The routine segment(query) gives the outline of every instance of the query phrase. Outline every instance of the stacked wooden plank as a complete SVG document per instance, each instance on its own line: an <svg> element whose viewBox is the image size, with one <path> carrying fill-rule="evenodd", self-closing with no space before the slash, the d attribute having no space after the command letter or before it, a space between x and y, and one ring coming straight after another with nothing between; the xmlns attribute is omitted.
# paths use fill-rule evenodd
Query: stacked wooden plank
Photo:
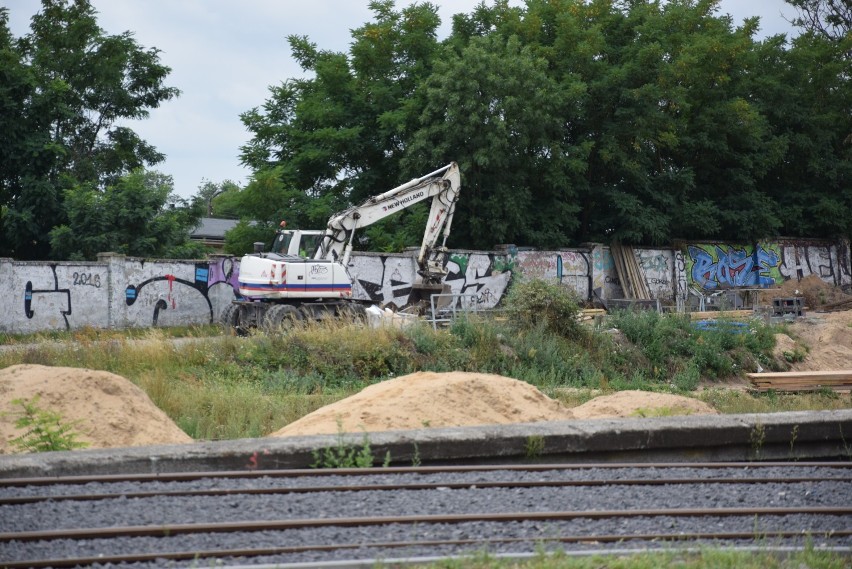
<svg viewBox="0 0 852 569"><path fill-rule="evenodd" d="M808 391L826 388L838 391L844 391L852 389L852 370L842 370L840 371L802 371L759 373L751 373L747 374L751 381L758 391Z"/></svg>
<svg viewBox="0 0 852 569"><path fill-rule="evenodd" d="M634 251L631 246L623 246L618 243L611 243L610 250L618 277L626 298L631 299L651 300L651 297L644 274L636 259Z"/></svg>
<svg viewBox="0 0 852 569"><path fill-rule="evenodd" d="M578 315L577 319L581 322L586 323L596 323L600 321L606 314L606 309L582 309Z"/></svg>
<svg viewBox="0 0 852 569"><path fill-rule="evenodd" d="M753 317L755 314L753 310L729 310L723 311L698 311L689 313L691 319L695 320L716 319L729 319L733 320L740 319L745 319Z"/></svg>

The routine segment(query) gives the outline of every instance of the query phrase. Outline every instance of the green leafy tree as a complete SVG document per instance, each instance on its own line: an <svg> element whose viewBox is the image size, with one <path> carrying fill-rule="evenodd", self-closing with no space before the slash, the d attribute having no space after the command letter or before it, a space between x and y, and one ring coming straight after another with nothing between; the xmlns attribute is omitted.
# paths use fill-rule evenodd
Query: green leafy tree
<svg viewBox="0 0 852 569"><path fill-rule="evenodd" d="M485 249L503 241L549 248L587 241L663 244L677 238L752 240L780 235L826 237L849 232L852 204L850 179L850 35L813 26L789 45L783 36L756 41L759 20L751 17L736 27L731 17L720 13L717 0L527 0L521 8L500 0L454 17L452 35L439 45L433 34L438 22L431 4L419 4L398 11L389 0L371 3L375 20L355 30L348 54L323 51L303 37L289 37L294 56L311 78L284 81L264 104L241 117L254 136L242 150L242 160L257 172L276 168L284 185L307 196L294 209L304 212L315 199L330 211L386 190L454 159L461 164L463 185L450 245ZM419 241L425 220L423 208L417 207L365 230L365 247L393 251ZM843 30L846 2L790 0L795 6L819 6L822 21Z"/></svg>
<svg viewBox="0 0 852 569"><path fill-rule="evenodd" d="M96 14L88 0L42 0L42 10L32 18L30 33L17 40L10 40L4 12L0 22L0 50L14 80L4 94L19 131L10 150L11 168L2 170L4 249L2 253L22 258L44 258L51 255L47 236L52 228L64 222L66 214L62 201L66 190L81 185L102 186L137 168L161 162L164 157L120 121L147 118L149 110L177 95L179 90L163 85L170 69L160 63L158 50L142 48L129 32L109 36L97 25ZM30 166L15 167L28 160L34 160Z"/></svg>
<svg viewBox="0 0 852 569"><path fill-rule="evenodd" d="M23 250L23 256L42 258L50 252L45 233L45 219L61 218L61 195L50 179L51 168L61 154L61 148L51 142L49 116L52 104L52 93L41 90L34 70L26 63L18 43L8 30L8 9L0 8L0 122L0 196L0 256L15 256Z"/></svg>
<svg viewBox="0 0 852 569"><path fill-rule="evenodd" d="M200 208L206 217L229 218L239 218L239 212L235 210L232 204L236 196L241 189L238 184L230 180L226 180L220 183L215 183L208 180L204 180L193 198L194 203Z"/></svg>
<svg viewBox="0 0 852 569"><path fill-rule="evenodd" d="M547 61L522 46L516 37L489 36L474 39L458 53L449 48L423 87L421 95L425 102L419 129L407 150L405 167L412 172L421 164L458 160L462 173L462 195L457 206L458 223L453 226L453 242L480 248L490 248L496 243L534 244L546 247L566 244L577 223L574 179L583 173L587 147L566 145L563 138L563 125L574 120L577 101L584 93L584 85L574 82L558 83L547 74Z"/></svg>
<svg viewBox="0 0 852 569"><path fill-rule="evenodd" d="M784 211L781 233L785 235L819 237L852 236L852 90L849 83L852 72L852 60L844 54L852 44L852 35L845 41L834 41L818 34L804 33L795 38L790 49L782 51L766 46L762 58L762 75L759 102L773 129L786 143L783 159L774 165L762 182L765 191Z"/></svg>
<svg viewBox="0 0 852 569"><path fill-rule="evenodd" d="M196 226L201 213L199 208L192 208L183 200L174 195L172 178L156 172L137 170L120 178L102 190L88 184L78 185L66 191L67 223L55 227L50 233L50 241L54 254L62 258L78 260L92 260L100 252L111 251L138 257L183 258L203 258L206 252L204 245L189 241L189 233Z"/></svg>
<svg viewBox="0 0 852 569"><path fill-rule="evenodd" d="M574 241L620 241L642 243L663 243L675 238L727 234L731 239L773 233L779 224L773 208L766 209L766 198L755 189L755 182L781 154L760 113L748 102L751 92L748 78L755 70L750 59L755 21L749 21L743 28L733 29L729 18L716 16L716 3L685 0L664 3L561 0L548 2L530 0L520 18L497 7L496 32L505 36L516 35L548 61L549 74L560 84L582 82L586 90L564 132L568 144L590 146L584 177L575 180L576 198L581 209ZM466 26L471 29L488 29L488 26ZM751 209L748 201L763 207Z"/></svg>

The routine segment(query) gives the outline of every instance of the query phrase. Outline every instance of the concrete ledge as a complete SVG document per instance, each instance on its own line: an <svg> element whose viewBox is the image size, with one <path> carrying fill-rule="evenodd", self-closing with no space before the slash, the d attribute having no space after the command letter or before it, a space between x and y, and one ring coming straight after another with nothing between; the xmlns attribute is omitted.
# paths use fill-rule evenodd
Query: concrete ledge
<svg viewBox="0 0 852 569"><path fill-rule="evenodd" d="M832 411L802 412L570 421L370 433L368 438L372 451L379 463L389 451L394 466L409 466L417 459L422 465L471 464L619 462L683 462L835 459L852 460L852 409ZM317 436L247 439L177 445L88 450L0 456L0 478L87 475L308 468L314 461L315 450L338 445L338 435ZM347 444L360 448L364 441L364 433L343 435Z"/></svg>

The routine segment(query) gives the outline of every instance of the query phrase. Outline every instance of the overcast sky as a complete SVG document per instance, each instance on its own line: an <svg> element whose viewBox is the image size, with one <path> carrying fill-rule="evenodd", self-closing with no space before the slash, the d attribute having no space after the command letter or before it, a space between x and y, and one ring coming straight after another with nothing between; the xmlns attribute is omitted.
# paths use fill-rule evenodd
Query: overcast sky
<svg viewBox="0 0 852 569"><path fill-rule="evenodd" d="M367 0L91 0L98 13L98 24L110 35L132 30L139 45L161 49L160 61L173 69L166 84L179 88L183 95L151 111L150 118L130 124L140 136L168 157L157 169L174 177L176 193L184 197L193 196L204 179L219 182L230 179L244 186L250 173L238 163L239 148L249 137L239 118L239 114L264 103L269 87L288 78L302 76L302 71L290 56L286 38L289 34L306 35L323 50L346 51L352 38L349 31L372 19ZM761 37L792 30L784 18L791 20L794 10L782 0L721 0L721 12L731 14L738 25L748 16L761 16ZM40 0L5 0L2 4L8 7L12 32L17 38L29 32L30 18L41 8ZM440 6L439 40L449 35L452 13L469 12L480 0L431 0ZM397 7L408 5L408 0L397 0ZM520 0L511 0L512 5L521 5Z"/></svg>

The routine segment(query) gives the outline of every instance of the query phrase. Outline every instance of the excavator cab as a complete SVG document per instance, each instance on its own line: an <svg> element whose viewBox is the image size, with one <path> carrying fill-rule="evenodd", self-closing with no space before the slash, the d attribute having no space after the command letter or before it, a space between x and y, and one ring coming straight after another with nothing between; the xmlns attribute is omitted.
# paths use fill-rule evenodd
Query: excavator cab
<svg viewBox="0 0 852 569"><path fill-rule="evenodd" d="M282 222L282 228L277 231L272 245L271 252L281 255L290 255L299 256L303 258L314 258L324 232L316 230L289 230L283 229L286 223Z"/></svg>

